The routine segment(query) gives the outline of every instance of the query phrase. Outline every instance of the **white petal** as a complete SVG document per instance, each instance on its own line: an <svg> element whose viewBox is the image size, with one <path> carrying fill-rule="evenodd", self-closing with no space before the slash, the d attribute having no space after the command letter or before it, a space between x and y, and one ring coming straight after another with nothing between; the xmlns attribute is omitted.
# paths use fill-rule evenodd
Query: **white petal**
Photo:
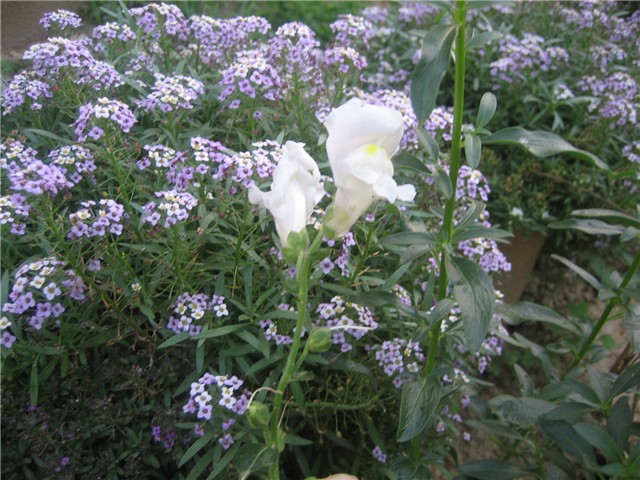
<svg viewBox="0 0 640 480"><path fill-rule="evenodd" d="M404 185L398 186L397 191L397 196L399 200L409 202L413 201L416 194L416 190L414 185L410 184L406 184Z"/></svg>
<svg viewBox="0 0 640 480"><path fill-rule="evenodd" d="M255 205L261 206L265 207L265 192L263 192L255 185L251 184L249 187L248 198L249 198L249 202Z"/></svg>
<svg viewBox="0 0 640 480"><path fill-rule="evenodd" d="M382 176L373 186L373 191L380 197L385 199L390 202L395 202L397 195L397 185L393 178L386 176Z"/></svg>
<svg viewBox="0 0 640 480"><path fill-rule="evenodd" d="M404 130L402 115L397 111L388 107L366 104L362 100L354 98L331 112L324 123L329 135L326 142L328 158L334 170L334 163L347 156L356 149L368 144L375 144L384 148L390 158L397 151Z"/></svg>

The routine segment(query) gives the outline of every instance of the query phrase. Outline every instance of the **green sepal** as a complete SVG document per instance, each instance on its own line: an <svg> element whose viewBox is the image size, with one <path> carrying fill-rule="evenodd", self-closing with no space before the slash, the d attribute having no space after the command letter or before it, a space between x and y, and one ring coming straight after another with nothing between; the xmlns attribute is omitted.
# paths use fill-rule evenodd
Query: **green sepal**
<svg viewBox="0 0 640 480"><path fill-rule="evenodd" d="M316 329L312 331L308 339L309 351L313 353L320 353L328 351L332 345L332 334L330 329L326 327L322 327Z"/></svg>
<svg viewBox="0 0 640 480"><path fill-rule="evenodd" d="M260 402L256 401L252 401L245 413L245 416L250 427L256 429L264 427L268 425L270 419L270 415L269 408L264 404Z"/></svg>
<svg viewBox="0 0 640 480"><path fill-rule="evenodd" d="M287 238L287 246L284 246L282 250L284 259L288 263L295 264L300 253L305 251L309 244L309 238L305 228L298 232L290 232Z"/></svg>

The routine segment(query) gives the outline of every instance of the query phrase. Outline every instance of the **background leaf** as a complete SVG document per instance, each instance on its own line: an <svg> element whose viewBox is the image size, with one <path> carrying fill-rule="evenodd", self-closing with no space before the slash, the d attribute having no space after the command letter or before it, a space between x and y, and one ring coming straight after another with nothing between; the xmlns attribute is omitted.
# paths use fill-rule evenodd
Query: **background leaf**
<svg viewBox="0 0 640 480"><path fill-rule="evenodd" d="M397 435L397 442L405 442L420 434L425 429L429 426L434 411L437 407L440 399L441 391L441 384L438 378L432 377L426 379L422 378L415 381L404 383L402 391L399 421Z"/></svg>
<svg viewBox="0 0 640 480"><path fill-rule="evenodd" d="M460 307L465 337L465 347L472 352L478 351L487 334L494 310L495 300L495 292L490 277L473 261L463 258L453 257L446 260L446 267L453 285L453 294Z"/></svg>
<svg viewBox="0 0 640 480"><path fill-rule="evenodd" d="M576 148L568 142L556 135L549 132L537 130L535 131L529 131L519 127L511 127L499 131L483 139L484 145L518 145L530 152L534 156L542 158L560 154L569 154L580 159L586 160L603 169L609 169L608 165L596 156L586 151L580 150Z"/></svg>
<svg viewBox="0 0 640 480"><path fill-rule="evenodd" d="M469 462L460 466L459 472L463 474L479 480L507 480L517 478L532 473L527 470L506 461L500 460L490 460L488 459Z"/></svg>
<svg viewBox="0 0 640 480"><path fill-rule="evenodd" d="M447 70L451 49L456 32L456 25L449 24L437 25L425 35L422 41L421 57L415 69L411 82L411 103L420 125L428 118L435 105L441 82Z"/></svg>

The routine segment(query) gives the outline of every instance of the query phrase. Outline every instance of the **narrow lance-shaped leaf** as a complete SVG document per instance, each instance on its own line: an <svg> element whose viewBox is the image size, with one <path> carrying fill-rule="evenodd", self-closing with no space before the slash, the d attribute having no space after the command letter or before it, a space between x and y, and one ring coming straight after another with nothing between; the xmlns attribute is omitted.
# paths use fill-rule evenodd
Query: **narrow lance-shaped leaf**
<svg viewBox="0 0 640 480"><path fill-rule="evenodd" d="M571 212L572 216L588 217L603 218L612 221L614 221L622 225L640 228L640 218L636 218L622 212L614 211L616 210L592 208L594 209L582 209Z"/></svg>
<svg viewBox="0 0 640 480"><path fill-rule="evenodd" d="M434 412L438 405L441 394L441 384L438 378L434 377L427 378L429 379L422 378L415 381L405 383L403 386L400 409L400 415L397 434L397 442L404 442L409 440L418 435L428 427Z"/></svg>
<svg viewBox="0 0 640 480"><path fill-rule="evenodd" d="M551 223L548 227L558 229L567 229L567 228L580 230L588 234L595 235L620 235L625 231L625 227L618 225L612 225L597 219L567 219L560 221Z"/></svg>
<svg viewBox="0 0 640 480"><path fill-rule="evenodd" d="M488 459L469 462L460 466L460 473L467 475L475 479L482 480L506 480L513 479L527 475L530 475L531 472L523 468L503 460L495 460Z"/></svg>
<svg viewBox="0 0 640 480"><path fill-rule="evenodd" d="M467 259L454 257L447 260L446 267L453 285L453 294L460 307L465 337L465 345L468 350L474 352L479 350L486 336L494 310L495 300L495 292L490 277L475 263Z"/></svg>
<svg viewBox="0 0 640 480"><path fill-rule="evenodd" d="M448 24L437 25L425 35L422 41L421 56L411 80L411 103L420 125L428 118L435 105L441 82L447 70L451 49L456 33L456 26Z"/></svg>
<svg viewBox="0 0 640 480"><path fill-rule="evenodd" d="M551 258L559 261L572 270L595 289L599 291L602 287L598 279L588 272L571 261L561 256L552 253Z"/></svg>
<svg viewBox="0 0 640 480"><path fill-rule="evenodd" d="M560 154L569 154L579 159L586 160L603 169L609 169L608 165L598 157L586 151L578 149L560 137L549 132L537 130L535 131L529 131L519 127L511 127L499 131L483 139L484 145L518 145L524 148L534 156L542 158Z"/></svg>

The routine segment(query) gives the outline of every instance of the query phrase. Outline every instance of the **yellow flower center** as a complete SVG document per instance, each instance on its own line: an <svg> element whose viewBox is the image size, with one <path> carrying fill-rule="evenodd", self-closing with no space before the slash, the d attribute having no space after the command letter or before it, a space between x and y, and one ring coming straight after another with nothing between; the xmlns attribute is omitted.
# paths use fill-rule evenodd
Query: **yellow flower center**
<svg viewBox="0 0 640 480"><path fill-rule="evenodd" d="M369 144L365 146L365 150L366 154L371 155L371 156L376 155L380 148L378 145L374 144Z"/></svg>

